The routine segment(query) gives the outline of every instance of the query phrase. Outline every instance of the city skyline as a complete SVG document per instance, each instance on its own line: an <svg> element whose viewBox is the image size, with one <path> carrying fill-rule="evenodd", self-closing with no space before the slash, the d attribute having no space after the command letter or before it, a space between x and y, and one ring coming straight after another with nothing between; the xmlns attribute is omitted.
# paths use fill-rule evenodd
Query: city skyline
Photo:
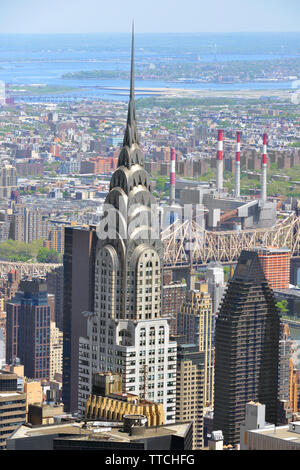
<svg viewBox="0 0 300 470"><path fill-rule="evenodd" d="M126 34L82 40L80 36L4 36L0 50L3 91L0 102L0 329L6 354L0 358L0 410L6 422L1 419L0 446L9 450L114 450L237 450L261 448L264 436L257 434L272 429L291 434L283 445L300 447L300 280L300 118L296 85L300 80L300 34L247 35L239 41L231 34L206 36L206 40L168 33L157 37L141 33L137 46L133 30L139 19L127 19L135 2L130 2L116 11L114 27L126 27ZM82 1L62 2L33 10L36 0L28 0L23 22L30 30L33 17L41 29L55 16L54 29L74 27ZM196 4L187 0L182 18L182 28L193 15L232 27L242 6L233 0L212 11L218 2ZM263 7L253 0L256 22L242 10L242 25L275 25L283 1L276 1L268 19L268 0ZM154 0L147 21L160 28L169 12L169 25L179 12L169 0L159 9ZM88 14L103 22L114 3L98 8L99 2L87 0L80 21L84 29ZM117 101L101 99L93 93L110 88ZM95 62L117 64L116 69L93 70ZM127 23L132 26L131 54L127 47ZM211 46L211 61L203 62L203 56ZM213 83L218 89L219 97L210 88ZM237 96L229 87L238 86Z"/></svg>

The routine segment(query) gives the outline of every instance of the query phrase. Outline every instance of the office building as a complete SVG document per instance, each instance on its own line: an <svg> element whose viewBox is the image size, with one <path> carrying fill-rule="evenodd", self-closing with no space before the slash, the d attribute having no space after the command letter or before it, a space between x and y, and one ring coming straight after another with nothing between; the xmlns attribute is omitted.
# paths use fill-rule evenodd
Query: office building
<svg viewBox="0 0 300 470"><path fill-rule="evenodd" d="M59 422L49 425L36 426L34 427L25 424L19 427L10 437L7 441L7 450L103 450L107 452L122 450L192 450L192 423L182 423L150 427L146 427L145 419L143 416L140 421L138 417L128 421L133 421L133 426L127 425L125 430L123 423L107 422L102 423L90 421L73 422L66 416L65 418L61 417ZM142 426L139 426L139 422L142 421Z"/></svg>
<svg viewBox="0 0 300 470"><path fill-rule="evenodd" d="M59 266L46 274L47 287L48 293L54 295L55 300L54 319L57 327L63 332L63 297L64 275L64 271L63 266Z"/></svg>
<svg viewBox="0 0 300 470"><path fill-rule="evenodd" d="M278 396L279 400L289 400L290 380L290 359L292 355L293 347L293 343L290 336L290 330L288 324L281 324L281 332L279 344L279 363L278 386Z"/></svg>
<svg viewBox="0 0 300 470"><path fill-rule="evenodd" d="M247 450L300 450L300 422L298 421L296 422L291 422L287 425L283 426L279 426L267 429L257 429L247 431Z"/></svg>
<svg viewBox="0 0 300 470"><path fill-rule="evenodd" d="M290 284L290 263L291 253L289 249L284 247L283 248L273 247L260 247L254 249L258 254L260 262L263 268L264 273L267 280L271 289L288 289Z"/></svg>
<svg viewBox="0 0 300 470"><path fill-rule="evenodd" d="M14 297L7 304L6 343L6 362L11 365L17 356L24 367L24 373L26 377L40 379L45 378L49 378L50 370L50 307L48 303L48 298L46 281L38 279L34 279L30 281L21 281L19 285L19 290Z"/></svg>
<svg viewBox="0 0 300 470"><path fill-rule="evenodd" d="M104 450L108 451L135 450L144 451L171 450L176 451L191 450L192 430L192 423L182 423L150 427L147 426L143 423L148 420L142 415L126 415L124 418L124 426L117 428L113 427L100 435L95 433L87 435L79 435L60 437L55 438L53 442L53 450ZM172 458L172 453L169 460L171 464ZM131 426L131 422L135 423Z"/></svg>
<svg viewBox="0 0 300 470"><path fill-rule="evenodd" d="M266 423L265 418L266 408L264 404L251 402L246 404L245 422L241 425L240 450L300 450L300 421L295 421L283 426L276 426L272 423Z"/></svg>
<svg viewBox="0 0 300 470"><path fill-rule="evenodd" d="M23 423L25 423L26 417L26 397L25 393L19 392L17 390L17 375L8 371L0 370L0 450L6 449L6 439Z"/></svg>
<svg viewBox="0 0 300 470"><path fill-rule="evenodd" d="M186 292L186 297L178 314L178 324L177 331L179 335L185 335L187 344L196 344L199 351L204 353L204 406L213 406L214 394L213 388L214 384L214 349L212 343L212 305L211 298L208 292L208 285L204 283L198 283L199 290L191 290Z"/></svg>
<svg viewBox="0 0 300 470"><path fill-rule="evenodd" d="M240 450L248 450L247 441L247 431L251 430L260 429L270 430L273 431L275 427L275 425L271 423L270 424L265 422L265 405L258 402L251 401L246 404L245 413L245 419L243 423L241 423L240 432Z"/></svg>
<svg viewBox="0 0 300 470"><path fill-rule="evenodd" d="M0 167L0 198L10 199L12 191L17 189L17 178L16 169L14 166L8 165L4 165Z"/></svg>
<svg viewBox="0 0 300 470"><path fill-rule="evenodd" d="M257 252L242 250L233 278L229 281L226 293L222 302L216 322L215 341L215 369L214 430L222 430L224 437L225 444L235 445L239 443L240 435L240 425L245 417L246 402L252 401L258 401L266 406L266 417L269 422L277 423L279 351L280 323L279 314L275 304L274 295L265 278L258 256Z"/></svg>
<svg viewBox="0 0 300 470"><path fill-rule="evenodd" d="M65 226L63 225L54 225L50 227L47 239L44 242L44 246L48 248L49 250L53 250L61 254L65 253L64 252L64 232Z"/></svg>
<svg viewBox="0 0 300 470"><path fill-rule="evenodd" d="M24 366L20 364L19 358L16 358L13 364L4 366L4 370L12 373L17 376L17 392L25 393L26 397L26 422L28 422L28 409L30 404L41 404L43 401L43 392L42 388L41 381L36 379L31 379L24 376Z"/></svg>
<svg viewBox="0 0 300 470"><path fill-rule="evenodd" d="M64 416L63 405L59 404L55 404L39 403L33 403L29 405L28 412L28 422L35 426L44 425L49 425L55 423L57 417Z"/></svg>
<svg viewBox="0 0 300 470"><path fill-rule="evenodd" d="M50 370L49 379L53 381L56 374L62 374L62 369L63 347L63 334L56 326L55 322L50 322Z"/></svg>
<svg viewBox="0 0 300 470"><path fill-rule="evenodd" d="M300 372L294 364L292 358L290 358L289 363L289 370L290 374L289 379L289 402L291 406L293 412L296 413L299 411L300 407L299 408L300 384Z"/></svg>
<svg viewBox="0 0 300 470"><path fill-rule="evenodd" d="M34 208L26 207L20 204L16 206L15 211L12 217L10 229L9 238L22 242L30 243L35 240L39 240L48 237L48 221L43 219L42 213L38 210Z"/></svg>
<svg viewBox="0 0 300 470"><path fill-rule="evenodd" d="M92 380L92 394L99 396L107 396L113 393L118 393L122 391L122 377L120 374L111 372L99 372L94 374Z"/></svg>
<svg viewBox="0 0 300 470"><path fill-rule="evenodd" d="M175 419L176 377L176 343L169 340L169 327L168 320L162 317L163 251L163 247L152 211L155 206L155 200L151 191L150 179L143 166L144 157L139 145L135 112L134 90L133 53L132 49L131 80L127 122L123 144L118 161L118 166L111 179L109 192L105 201L106 209L97 231L99 238L97 244L95 268L95 299L92 313L87 315L88 335L80 339L80 366L82 371L79 378L79 413L84 414L86 400L91 392L93 373L110 371L122 374L124 393L131 393L145 399L163 405L166 423L173 423Z"/></svg>
<svg viewBox="0 0 300 470"><path fill-rule="evenodd" d="M224 279L224 271L223 266L216 263L210 263L207 267L205 273L205 280L208 286L208 291L211 297L212 301L212 317L213 315L212 324L212 340L214 345L214 342L215 318L221 302L222 298L224 294L226 285Z"/></svg>
<svg viewBox="0 0 300 470"><path fill-rule="evenodd" d="M177 369L176 392L176 421L185 422L193 422L193 450L198 450L203 448L203 416L204 394L204 365L205 361L203 352L199 352L199 348L194 344L178 344L177 348Z"/></svg>
<svg viewBox="0 0 300 470"><path fill-rule="evenodd" d="M63 298L63 403L67 412L78 410L78 388L79 336L87 334L86 320L82 312L91 311L94 305L94 272L95 252L97 236L94 227L65 227L65 236L64 269Z"/></svg>
<svg viewBox="0 0 300 470"><path fill-rule="evenodd" d="M26 422L28 422L28 416L29 406L32 404L42 404L43 400L43 391L41 383L41 381L36 379L31 379L25 378L24 383L24 392L26 395Z"/></svg>
<svg viewBox="0 0 300 470"><path fill-rule="evenodd" d="M17 376L17 391L22 392L24 392L25 379L24 376L24 366L20 364L20 362L19 358L15 358L14 363L9 365L7 364L6 363L3 367L3 371L5 371L13 373Z"/></svg>
<svg viewBox="0 0 300 470"><path fill-rule="evenodd" d="M167 284L163 285L163 302L162 317L169 318L170 330L170 334L175 335L177 334L177 318L182 304L185 299L187 287L185 283L179 282L173 282L171 281Z"/></svg>

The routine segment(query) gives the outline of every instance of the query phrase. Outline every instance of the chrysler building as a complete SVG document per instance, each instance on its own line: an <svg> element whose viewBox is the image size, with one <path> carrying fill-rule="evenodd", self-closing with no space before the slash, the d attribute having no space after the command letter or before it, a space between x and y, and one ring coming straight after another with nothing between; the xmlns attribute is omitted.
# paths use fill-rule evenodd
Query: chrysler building
<svg viewBox="0 0 300 470"><path fill-rule="evenodd" d="M168 320L162 316L163 247L156 224L157 220L155 213L156 202L152 194L150 179L143 165L144 157L139 145L134 94L134 31L132 34L130 94L126 128L117 168L111 178L110 189L105 201L103 217L97 230L98 237L95 262L95 288L94 312L85 312L88 324L87 337L80 338L79 351L79 411L83 416L86 401L91 392L93 373L108 371L122 373L124 393L132 393L148 400L163 404L166 423L175 422L176 402L176 342L170 342Z"/></svg>

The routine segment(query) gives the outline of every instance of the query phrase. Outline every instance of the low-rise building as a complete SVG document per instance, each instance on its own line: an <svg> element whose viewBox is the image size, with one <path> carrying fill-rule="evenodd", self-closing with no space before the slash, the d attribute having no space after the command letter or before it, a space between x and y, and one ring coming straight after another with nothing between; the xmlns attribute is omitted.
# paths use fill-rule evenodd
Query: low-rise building
<svg viewBox="0 0 300 470"><path fill-rule="evenodd" d="M136 415L132 416L128 415L126 420L130 422L125 427L122 423L93 421L78 422L72 421L65 422L63 416L61 423L57 422L51 425L37 426L33 426L28 424L20 426L10 437L7 443L7 450L104 450L108 451L117 450L192 450L192 423L180 423L151 427L147 427L144 416Z"/></svg>
<svg viewBox="0 0 300 470"><path fill-rule="evenodd" d="M8 371L0 370L0 450L6 449L6 443L7 439L14 431L17 428L23 423L25 423L26 417L26 397L25 393L19 392L17 390L17 375Z"/></svg>

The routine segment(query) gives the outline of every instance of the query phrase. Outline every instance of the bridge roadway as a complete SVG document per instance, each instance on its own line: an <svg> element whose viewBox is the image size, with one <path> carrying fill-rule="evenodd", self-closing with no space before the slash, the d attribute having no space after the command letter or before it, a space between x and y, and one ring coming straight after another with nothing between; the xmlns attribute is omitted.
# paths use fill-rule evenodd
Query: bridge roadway
<svg viewBox="0 0 300 470"><path fill-rule="evenodd" d="M182 223L178 221L166 228L162 233L162 240L164 244L164 265L175 270L193 267L207 266L210 262L217 262L226 265L236 264L242 250L246 248L250 250L260 246L286 247L290 249L292 258L295 262L299 259L300 253L300 216L293 213L287 215L283 215L278 220L275 226L264 228L250 229L230 231L208 231L199 226L194 220L187 220Z"/></svg>
<svg viewBox="0 0 300 470"><path fill-rule="evenodd" d="M21 271L21 277L25 276L40 277L44 277L49 272L56 268L62 266L62 264L38 263L29 263L17 262L1 261L0 259L0 277L6 276L10 272L13 270Z"/></svg>
<svg viewBox="0 0 300 470"><path fill-rule="evenodd" d="M193 220L187 220L180 224L178 220L161 232L161 238L164 245L164 265L166 269L171 269L175 271L195 269L206 266L211 262L216 262L226 265L235 265L243 249L252 249L258 246L288 247L291 251L291 264L293 273L291 277L292 284L297 284L297 272L300 267L300 216L293 213L281 215L274 227L229 231L209 231L202 228ZM44 276L53 269L58 268L62 264L30 263L0 261L0 276L6 275L11 269L21 270L21 275Z"/></svg>

